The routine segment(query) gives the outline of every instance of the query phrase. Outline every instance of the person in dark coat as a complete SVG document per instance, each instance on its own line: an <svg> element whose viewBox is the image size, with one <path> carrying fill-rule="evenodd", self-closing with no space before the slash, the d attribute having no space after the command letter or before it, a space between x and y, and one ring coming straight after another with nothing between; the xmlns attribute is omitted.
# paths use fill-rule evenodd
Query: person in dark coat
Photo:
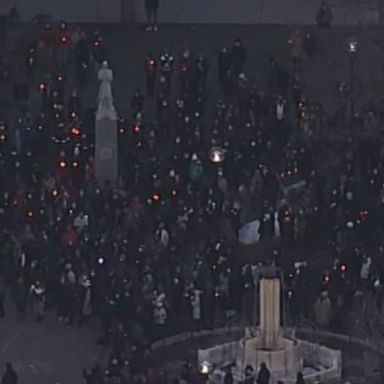
<svg viewBox="0 0 384 384"><path fill-rule="evenodd" d="M331 25L333 18L332 12L325 2L323 0L317 12L316 17L316 21L319 27L322 28L329 28Z"/></svg>
<svg viewBox="0 0 384 384"><path fill-rule="evenodd" d="M226 372L224 377L223 384L233 384L234 382L234 380L232 372L231 367L227 367L225 371Z"/></svg>
<svg viewBox="0 0 384 384"><path fill-rule="evenodd" d="M222 88L226 80L226 76L231 66L231 54L227 47L223 47L220 51L218 55L218 60L217 64L218 66L219 82Z"/></svg>
<svg viewBox="0 0 384 384"><path fill-rule="evenodd" d="M234 42L231 52L231 59L232 69L235 75L235 77L238 77L240 73L243 73L247 57L247 52L245 46L244 46L241 38L237 38Z"/></svg>
<svg viewBox="0 0 384 384"><path fill-rule="evenodd" d="M305 384L305 381L302 373L300 371L297 375L296 384Z"/></svg>
<svg viewBox="0 0 384 384"><path fill-rule="evenodd" d="M270 372L267 367L265 363L261 363L259 372L257 378L257 384L269 384L270 382Z"/></svg>
<svg viewBox="0 0 384 384"><path fill-rule="evenodd" d="M245 369L245 378L243 382L243 384L254 384L254 371L252 367L253 366L248 365Z"/></svg>
<svg viewBox="0 0 384 384"><path fill-rule="evenodd" d="M145 0L145 6L147 18L147 24L146 31L151 32L157 32L158 28L157 23L157 16L159 4L159 0Z"/></svg>
<svg viewBox="0 0 384 384"><path fill-rule="evenodd" d="M11 363L7 363L6 366L6 370L2 378L2 384L17 384L18 380L17 374L16 373L13 368Z"/></svg>

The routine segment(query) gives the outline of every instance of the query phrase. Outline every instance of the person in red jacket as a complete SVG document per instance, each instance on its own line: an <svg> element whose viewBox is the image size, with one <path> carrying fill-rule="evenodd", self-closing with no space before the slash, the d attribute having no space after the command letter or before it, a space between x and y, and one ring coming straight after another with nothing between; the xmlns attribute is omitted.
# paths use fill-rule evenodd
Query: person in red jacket
<svg viewBox="0 0 384 384"><path fill-rule="evenodd" d="M61 244L63 248L65 248L70 247L74 245L76 241L76 233L72 225L68 224L65 231L63 233L61 237Z"/></svg>

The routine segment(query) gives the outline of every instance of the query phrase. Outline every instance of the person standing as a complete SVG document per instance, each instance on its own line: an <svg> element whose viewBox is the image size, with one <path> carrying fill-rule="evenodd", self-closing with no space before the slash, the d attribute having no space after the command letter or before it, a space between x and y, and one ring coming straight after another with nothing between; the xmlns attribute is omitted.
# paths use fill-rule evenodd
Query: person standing
<svg viewBox="0 0 384 384"><path fill-rule="evenodd" d="M234 380L231 367L226 367L225 373L226 372L224 377L223 384L233 384L234 382Z"/></svg>
<svg viewBox="0 0 384 384"><path fill-rule="evenodd" d="M191 300L192 310L192 318L195 325L198 330L201 328L201 300L200 298L202 293L199 289L195 289L192 296Z"/></svg>
<svg viewBox="0 0 384 384"><path fill-rule="evenodd" d="M36 283L31 286L31 293L33 301L33 309L35 320L36 322L40 322L43 320L45 305L46 298L45 293L45 289L42 284L38 281Z"/></svg>
<svg viewBox="0 0 384 384"><path fill-rule="evenodd" d="M18 377L16 373L13 368L11 363L7 363L5 372L2 378L2 384L17 384L18 380Z"/></svg>
<svg viewBox="0 0 384 384"><path fill-rule="evenodd" d="M331 10L328 6L325 1L322 1L320 6L316 14L316 21L319 27L322 28L328 28L332 25L333 15Z"/></svg>
<svg viewBox="0 0 384 384"><path fill-rule="evenodd" d="M243 383L244 384L254 384L254 377L255 379L253 367L249 365L247 365L245 369L245 377ZM257 384L260 384L258 381Z"/></svg>
<svg viewBox="0 0 384 384"><path fill-rule="evenodd" d="M269 384L270 382L270 372L267 367L265 363L261 363L259 372L257 378L257 384Z"/></svg>
<svg viewBox="0 0 384 384"><path fill-rule="evenodd" d="M159 0L145 0L145 5L147 20L147 24L146 31L149 32L156 32L158 31L157 20L157 16L159 4Z"/></svg>
<svg viewBox="0 0 384 384"><path fill-rule="evenodd" d="M323 291L320 296L316 301L314 310L315 312L315 319L317 324L322 328L327 328L329 325L331 318L331 302L328 296L328 292L327 291Z"/></svg>
<svg viewBox="0 0 384 384"><path fill-rule="evenodd" d="M247 51L245 47L241 38L237 38L234 42L230 53L232 69L236 78L242 73L244 72L244 70L247 58Z"/></svg>
<svg viewBox="0 0 384 384"><path fill-rule="evenodd" d="M302 373L300 371L297 375L296 384L305 384L305 381Z"/></svg>

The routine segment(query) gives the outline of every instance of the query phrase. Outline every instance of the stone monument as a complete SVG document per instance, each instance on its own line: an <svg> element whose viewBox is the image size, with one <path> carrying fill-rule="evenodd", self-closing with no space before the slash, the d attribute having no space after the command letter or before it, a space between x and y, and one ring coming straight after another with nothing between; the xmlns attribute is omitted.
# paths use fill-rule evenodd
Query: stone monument
<svg viewBox="0 0 384 384"><path fill-rule="evenodd" d="M98 79L100 83L98 95L98 106L96 114L95 157L95 173L97 181L100 187L104 186L106 181L109 181L113 186L116 182L118 177L118 155L117 114L114 106L112 90L113 72L109 67L108 62L103 62L101 68L98 73Z"/></svg>
<svg viewBox="0 0 384 384"><path fill-rule="evenodd" d="M273 373L281 377L285 376L291 371L299 372L300 368L300 361L298 358L298 345L295 341L283 337L283 333L280 324L281 319L280 312L281 303L280 280L277 278L264 278L260 280L259 291L259 326L255 337L247 337L240 341L239 349L240 353L236 360L237 365L243 372L246 366L251 366L256 373L259 368L260 364L264 362Z"/></svg>
<svg viewBox="0 0 384 384"><path fill-rule="evenodd" d="M313 378L341 378L341 352L309 342L294 338L294 331L290 330L290 336L285 336L284 330L281 326L281 290L280 279L272 276L260 279L259 288L259 326L251 329L246 329L245 337L237 341L215 346L210 348L198 351L198 362L200 366L208 364L215 368L211 378L211 382L221 382L225 372L224 367L233 364L235 368L234 377L236 382L244 381L245 367L252 366L254 373L258 372L261 363L265 363L271 373L271 384L275 384L280 380L288 384L295 384L297 373L306 369L306 363L310 361L310 366L317 366L316 370L306 374L305 379L310 383Z"/></svg>
<svg viewBox="0 0 384 384"><path fill-rule="evenodd" d="M260 282L260 298L259 302L260 324L259 326L261 334L261 347L265 349L275 349L279 347L281 335L280 328L280 281L277 279L262 279Z"/></svg>

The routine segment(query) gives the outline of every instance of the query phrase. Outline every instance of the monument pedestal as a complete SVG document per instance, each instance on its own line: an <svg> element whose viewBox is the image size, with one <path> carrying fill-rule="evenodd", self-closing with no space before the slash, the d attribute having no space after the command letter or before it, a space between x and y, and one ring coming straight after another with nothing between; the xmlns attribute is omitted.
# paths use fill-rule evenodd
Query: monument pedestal
<svg viewBox="0 0 384 384"><path fill-rule="evenodd" d="M98 95L98 109L96 115L95 166L95 173L98 184L102 189L107 181L113 186L116 184L118 177L118 143L117 120L117 114L114 107L112 91L113 72L109 67L107 62L103 62L102 67L98 73L98 77L100 84Z"/></svg>
<svg viewBox="0 0 384 384"><path fill-rule="evenodd" d="M254 369L254 373L258 371L261 363L265 363L270 371L273 372L274 377L288 377L293 372L299 372L302 367L302 362L299 355L299 344L294 340L292 340L281 338L278 349L264 349L260 348L261 338L252 338L250 339L242 339L240 342L238 356L236 360L236 366L240 368L238 373L239 373L242 380L244 379L245 366L250 366Z"/></svg>
<svg viewBox="0 0 384 384"><path fill-rule="evenodd" d="M95 167L95 176L100 187L104 186L106 181L110 182L112 186L116 184L118 177L118 148L117 121L105 115L102 119L96 119Z"/></svg>

